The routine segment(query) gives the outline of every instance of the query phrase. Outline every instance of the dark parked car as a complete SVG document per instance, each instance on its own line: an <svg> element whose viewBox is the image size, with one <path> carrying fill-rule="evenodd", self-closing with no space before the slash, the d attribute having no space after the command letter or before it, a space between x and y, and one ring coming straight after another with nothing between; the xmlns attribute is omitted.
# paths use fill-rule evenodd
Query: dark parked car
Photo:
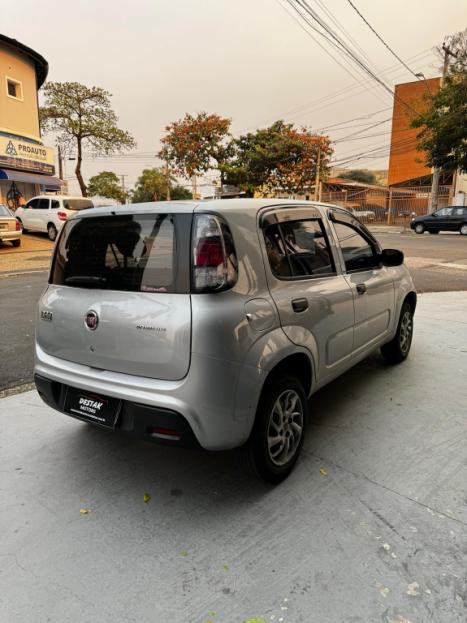
<svg viewBox="0 0 467 623"><path fill-rule="evenodd" d="M431 214L416 217L411 221L410 226L417 234L421 234L427 231L430 233L437 234L441 231L458 231L463 235L467 235L467 207L459 206L453 206L440 209Z"/></svg>

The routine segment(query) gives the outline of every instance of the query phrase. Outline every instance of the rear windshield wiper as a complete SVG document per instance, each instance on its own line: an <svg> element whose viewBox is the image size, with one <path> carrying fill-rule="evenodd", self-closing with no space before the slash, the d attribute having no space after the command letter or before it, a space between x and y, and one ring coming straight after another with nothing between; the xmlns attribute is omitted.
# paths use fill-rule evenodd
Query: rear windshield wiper
<svg viewBox="0 0 467 623"><path fill-rule="evenodd" d="M97 285L102 285L107 283L107 278L103 277L95 276L79 275L68 277L65 280L65 284L70 284L79 283Z"/></svg>

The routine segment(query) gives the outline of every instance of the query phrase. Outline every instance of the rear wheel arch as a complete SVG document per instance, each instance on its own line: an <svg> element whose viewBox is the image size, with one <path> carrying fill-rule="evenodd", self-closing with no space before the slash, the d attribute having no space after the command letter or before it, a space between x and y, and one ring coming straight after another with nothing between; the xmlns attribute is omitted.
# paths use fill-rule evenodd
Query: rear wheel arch
<svg viewBox="0 0 467 623"><path fill-rule="evenodd" d="M263 384L262 393L278 378L285 376L295 376L300 382L306 395L309 396L312 388L312 379L313 369L311 359L304 353L296 353L287 356L275 365L269 372Z"/></svg>

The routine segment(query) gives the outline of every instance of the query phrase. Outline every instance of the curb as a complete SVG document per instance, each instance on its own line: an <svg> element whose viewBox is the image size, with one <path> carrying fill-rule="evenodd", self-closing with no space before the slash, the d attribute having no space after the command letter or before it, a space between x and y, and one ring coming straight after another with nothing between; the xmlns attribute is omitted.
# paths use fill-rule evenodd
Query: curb
<svg viewBox="0 0 467 623"><path fill-rule="evenodd" d="M35 383L33 382L23 383L23 384L1 390L0 391L0 399L4 398L31 390L35 388Z"/></svg>

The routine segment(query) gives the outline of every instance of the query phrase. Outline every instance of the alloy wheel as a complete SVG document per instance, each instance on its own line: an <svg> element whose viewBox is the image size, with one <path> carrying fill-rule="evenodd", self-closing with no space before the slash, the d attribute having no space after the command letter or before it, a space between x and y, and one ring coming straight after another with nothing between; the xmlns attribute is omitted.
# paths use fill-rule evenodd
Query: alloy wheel
<svg viewBox="0 0 467 623"><path fill-rule="evenodd" d="M399 331L399 345L402 352L405 355L408 351L410 347L413 329L413 324L411 311L407 310L404 313L401 319Z"/></svg>
<svg viewBox="0 0 467 623"><path fill-rule="evenodd" d="M467 224L463 224L465 225L462 225L460 229L460 233L463 235L467 235Z"/></svg>
<svg viewBox="0 0 467 623"><path fill-rule="evenodd" d="M57 235L57 231L55 227L52 225L48 227L48 236L51 241L55 241Z"/></svg>
<svg viewBox="0 0 467 623"><path fill-rule="evenodd" d="M295 390L289 389L281 393L274 404L270 415L267 435L268 449L268 453L271 461L277 466L283 466L291 460L299 447L303 432L304 414L302 402L298 394Z"/></svg>

